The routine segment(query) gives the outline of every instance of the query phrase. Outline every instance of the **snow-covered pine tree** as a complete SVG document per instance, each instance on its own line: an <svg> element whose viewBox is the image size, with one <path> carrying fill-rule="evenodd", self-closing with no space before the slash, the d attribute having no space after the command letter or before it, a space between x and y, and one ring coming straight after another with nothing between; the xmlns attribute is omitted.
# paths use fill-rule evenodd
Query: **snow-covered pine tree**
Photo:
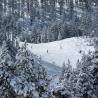
<svg viewBox="0 0 98 98"><path fill-rule="evenodd" d="M64 0L58 0L59 8L59 14L62 15L64 11L64 4L65 4Z"/></svg>
<svg viewBox="0 0 98 98"><path fill-rule="evenodd" d="M15 92L15 95L20 98L20 97L23 98L27 98L25 97L32 98L39 98L39 94L41 97L42 93L42 92L46 92L41 88L39 87L39 83L46 83L46 78L44 77L47 77L43 75L45 75L44 72L45 72L43 68L40 64L40 62L39 62L37 57L33 55L32 54L30 51L29 52L27 48L26 41L25 43L19 50L16 56L15 71L13 77L9 80L11 80L10 83L11 88L13 88L13 92Z"/></svg>
<svg viewBox="0 0 98 98"><path fill-rule="evenodd" d="M17 51L16 47L14 47L14 46L11 42L10 40L6 40L8 41L4 41L1 49L0 58L0 65L4 67L2 68L7 67L9 70L11 66L12 68L13 66L14 61L15 63L15 58Z"/></svg>
<svg viewBox="0 0 98 98"><path fill-rule="evenodd" d="M54 96L61 98L70 98L72 95L72 89L71 80L70 82L72 75L72 67L69 59L67 64L64 64L64 68L63 66L64 70L63 68L62 72L63 70L62 75L60 78L60 82L56 88L56 90L55 88L53 92Z"/></svg>
<svg viewBox="0 0 98 98"><path fill-rule="evenodd" d="M60 83L63 79L64 81L64 76L66 69L66 65L64 61L61 74L59 79Z"/></svg>
<svg viewBox="0 0 98 98"><path fill-rule="evenodd" d="M67 68L64 74L65 79L70 79L70 77L72 73L72 66L69 59L68 58L68 63L66 64Z"/></svg>
<svg viewBox="0 0 98 98"><path fill-rule="evenodd" d="M81 60L80 62L78 58L76 66L76 71L78 75L81 70L81 66L82 68Z"/></svg>
<svg viewBox="0 0 98 98"><path fill-rule="evenodd" d="M14 45L18 50L20 48L19 43L19 41L16 37L14 40Z"/></svg>
<svg viewBox="0 0 98 98"><path fill-rule="evenodd" d="M74 16L73 18L74 14L74 5L73 0L69 0L68 11L69 9L69 17L68 15L69 19L69 20L73 20Z"/></svg>
<svg viewBox="0 0 98 98"><path fill-rule="evenodd" d="M14 61L14 57L13 59L14 55L12 56L11 52L12 53L16 52L15 51L14 49L16 48L13 48L12 44L9 43L11 42L4 41L1 49L0 58L0 96L2 96L2 98L7 98L5 97L10 98L12 98L12 95L14 97L12 93L14 92L12 90L11 92L10 83L9 82L11 77L13 74L15 70Z"/></svg>
<svg viewBox="0 0 98 98"><path fill-rule="evenodd" d="M25 43L23 46L23 47L20 48L16 56L16 60L15 65L16 67L15 72L13 76L13 78L11 78L10 84L13 89L13 92L14 90L16 96L19 97L23 97L23 98L27 97L31 97L32 98L32 97L36 98L34 95L34 93L38 93L37 92L35 89L35 85L36 75L35 77L36 73L35 73L33 68L34 64L34 61L32 55L27 49L26 42Z"/></svg>
<svg viewBox="0 0 98 98"><path fill-rule="evenodd" d="M44 27L42 31L41 38L41 42L47 42L47 27Z"/></svg>
<svg viewBox="0 0 98 98"><path fill-rule="evenodd" d="M47 98L48 98L48 93L49 93L48 88L48 86L50 82L48 78L48 76L46 70L42 65L42 61L41 56L40 58L36 58L35 61L37 68L36 67L37 72L36 72L38 76L37 85L37 89L39 92L39 96L43 98L44 98L44 96L47 96ZM46 93L47 93L47 94L46 95ZM45 97L45 98L46 98L46 97Z"/></svg>
<svg viewBox="0 0 98 98"><path fill-rule="evenodd" d="M76 96L80 97L89 98L89 97L94 98L91 96L94 96L93 92L94 94L93 89L93 76L91 72L92 61L91 63L92 60L92 57L89 53L88 55L83 55L83 57L81 63L80 62L81 66L80 71L78 77L77 75L76 89L77 93L76 91Z"/></svg>
<svg viewBox="0 0 98 98"><path fill-rule="evenodd" d="M95 41L95 47L94 58L92 60L93 64L92 68L93 66L92 70L92 74L94 77L94 81L93 85L94 89L94 92L96 96L96 98L98 97L98 38L96 38Z"/></svg>
<svg viewBox="0 0 98 98"><path fill-rule="evenodd" d="M62 36L60 32L58 35L58 40L61 40L62 38Z"/></svg>
<svg viewBox="0 0 98 98"><path fill-rule="evenodd" d="M66 70L64 74L64 78L63 82L65 90L65 95L70 96L72 96L72 85L71 81L72 75L73 69L72 71L72 66L69 59L68 58L68 63L65 65L67 66Z"/></svg>
<svg viewBox="0 0 98 98"><path fill-rule="evenodd" d="M12 59L11 54L9 50L9 43L8 45L6 41L4 41L1 49L0 60L0 65L4 66L3 65L8 66L12 65L11 64Z"/></svg>

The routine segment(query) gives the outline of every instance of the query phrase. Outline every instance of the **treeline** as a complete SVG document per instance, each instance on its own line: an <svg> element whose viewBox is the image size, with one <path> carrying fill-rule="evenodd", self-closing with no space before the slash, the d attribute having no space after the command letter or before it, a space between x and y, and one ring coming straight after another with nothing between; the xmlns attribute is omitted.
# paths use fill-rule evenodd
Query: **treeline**
<svg viewBox="0 0 98 98"><path fill-rule="evenodd" d="M96 0L93 1L89 0L1 0L0 3L0 31L1 43L3 39L7 39L5 35L9 36L11 32L13 33L13 37L16 37L17 34L23 42L25 39L29 42L37 43L44 42L48 42L56 40L74 36L91 35L96 32L97 34L98 20L98 1Z"/></svg>

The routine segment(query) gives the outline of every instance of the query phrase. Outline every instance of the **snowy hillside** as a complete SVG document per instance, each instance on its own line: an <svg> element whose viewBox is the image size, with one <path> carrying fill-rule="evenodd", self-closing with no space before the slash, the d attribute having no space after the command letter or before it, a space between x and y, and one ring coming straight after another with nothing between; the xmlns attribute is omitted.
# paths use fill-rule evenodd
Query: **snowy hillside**
<svg viewBox="0 0 98 98"><path fill-rule="evenodd" d="M90 46L88 45L89 43L87 39L86 40L83 38L76 38L72 37L74 38L63 39L65 40L58 41L47 43L36 44L32 44L28 43L28 49L36 55L39 56L41 56L42 60L43 60L50 63L56 64L56 65L61 67L64 62L67 63L68 59L70 60L73 67L74 68L76 67L76 63L79 58L80 60L84 52L87 53L88 53L90 49L92 51L94 50L93 46Z"/></svg>

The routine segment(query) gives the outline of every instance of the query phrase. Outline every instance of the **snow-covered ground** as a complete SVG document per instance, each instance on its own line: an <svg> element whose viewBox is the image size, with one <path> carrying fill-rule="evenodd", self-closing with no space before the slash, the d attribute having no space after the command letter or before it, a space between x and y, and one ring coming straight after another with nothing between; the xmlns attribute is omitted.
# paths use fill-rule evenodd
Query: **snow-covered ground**
<svg viewBox="0 0 98 98"><path fill-rule="evenodd" d="M85 38L76 38L72 37L74 38L69 38L59 41L52 42L46 43L36 44L32 44L28 43L27 46L28 44L28 49L34 54L38 56L41 56L42 60L46 61L47 62L52 63L58 66L62 67L62 66L64 62L67 63L69 58L69 60L70 60L73 67L74 69L76 66L77 60L80 59L80 61L84 52L87 53L90 51L88 50L94 51L94 47L92 46L87 45L89 44L88 40Z"/></svg>

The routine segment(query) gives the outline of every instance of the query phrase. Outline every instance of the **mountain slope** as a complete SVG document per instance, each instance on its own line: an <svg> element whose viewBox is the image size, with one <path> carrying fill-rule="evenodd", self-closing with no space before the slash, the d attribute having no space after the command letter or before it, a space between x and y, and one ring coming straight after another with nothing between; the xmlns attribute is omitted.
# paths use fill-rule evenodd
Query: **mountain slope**
<svg viewBox="0 0 98 98"><path fill-rule="evenodd" d="M79 58L80 60L84 52L87 53L90 51L88 50L94 51L94 47L89 45L88 46L89 42L87 39L83 38L78 38L72 37L74 38L69 38L59 41L52 42L48 43L34 44L32 44L28 43L27 46L28 44L28 49L34 54L38 56L41 56L42 60L46 61L47 62L52 63L60 67L62 66L64 62L67 63L68 59L70 60L73 67L74 68L76 67L76 63Z"/></svg>

